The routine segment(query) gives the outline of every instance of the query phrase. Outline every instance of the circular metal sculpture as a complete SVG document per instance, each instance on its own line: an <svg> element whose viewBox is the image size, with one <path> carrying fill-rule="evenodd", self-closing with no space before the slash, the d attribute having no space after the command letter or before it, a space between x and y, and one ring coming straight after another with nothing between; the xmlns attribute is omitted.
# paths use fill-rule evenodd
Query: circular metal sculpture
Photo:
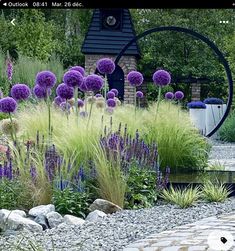
<svg viewBox="0 0 235 251"><path fill-rule="evenodd" d="M150 29L136 36L125 45L118 55L115 60L115 64L117 65L120 59L124 54L129 47L135 42L143 37L152 33L160 32L165 31L173 31L185 33L190 35L194 37L195 38L199 39L208 45L215 53L218 57L220 61L223 65L226 72L228 82L229 86L229 93L226 110L223 116L215 128L206 135L208 137L212 136L221 126L227 117L229 113L232 104L233 90L233 83L231 71L227 61L224 56L223 54L213 42L206 37L190 29L180 27L172 26L167 26L165 27L158 27Z"/></svg>

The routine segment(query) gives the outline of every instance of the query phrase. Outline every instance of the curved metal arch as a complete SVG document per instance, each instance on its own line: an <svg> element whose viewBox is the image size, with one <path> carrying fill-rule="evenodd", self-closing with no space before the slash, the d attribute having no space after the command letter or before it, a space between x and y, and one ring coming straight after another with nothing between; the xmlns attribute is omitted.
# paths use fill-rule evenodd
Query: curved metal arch
<svg viewBox="0 0 235 251"><path fill-rule="evenodd" d="M209 137L212 136L221 126L227 117L231 108L233 95L233 83L231 71L227 61L224 56L223 54L213 42L203 35L190 29L181 27L173 26L167 26L165 27L158 27L150 29L136 36L126 44L117 56L115 60L115 64L118 64L119 61L129 47L135 42L141 38L152 33L166 31L173 31L185 33L190 35L195 38L199 39L208 45L216 54L223 65L226 72L228 82L229 86L229 93L226 110L223 116L215 128L205 136Z"/></svg>

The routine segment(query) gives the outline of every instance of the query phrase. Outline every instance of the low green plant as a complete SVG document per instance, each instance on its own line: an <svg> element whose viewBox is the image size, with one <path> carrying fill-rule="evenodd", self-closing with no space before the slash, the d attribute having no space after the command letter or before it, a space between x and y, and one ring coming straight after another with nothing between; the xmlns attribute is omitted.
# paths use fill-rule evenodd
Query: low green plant
<svg viewBox="0 0 235 251"><path fill-rule="evenodd" d="M63 190L57 189L53 190L52 202L55 206L56 210L57 211L62 214L72 214L72 215L80 217L85 218L88 212L88 208L92 201L88 192L82 191L74 191L74 189L70 187L68 187Z"/></svg>
<svg viewBox="0 0 235 251"><path fill-rule="evenodd" d="M20 180L10 180L3 178L1 179L0 180L0 208L9 209L9 210L16 209L26 209L31 207L33 203L30 196L29 195L29 190L25 188L24 184L21 183Z"/></svg>
<svg viewBox="0 0 235 251"><path fill-rule="evenodd" d="M207 167L206 166L205 170L213 171L216 171L220 170L221 171L225 170L225 166L218 160L212 163L209 163Z"/></svg>
<svg viewBox="0 0 235 251"><path fill-rule="evenodd" d="M196 188L191 187L183 189L177 188L173 188L173 186L170 186L169 190L166 189L164 190L160 193L160 197L164 200L173 204L179 205L182 208L186 208L191 206L199 200L201 196L201 191L200 193L199 187L194 187Z"/></svg>
<svg viewBox="0 0 235 251"><path fill-rule="evenodd" d="M136 209L140 208L144 208L153 206L156 202L157 200L158 192L156 189L156 173L157 172L146 169L133 166L133 167L130 168L128 177L127 182L125 198L125 208Z"/></svg>
<svg viewBox="0 0 235 251"><path fill-rule="evenodd" d="M203 184L202 191L202 196L206 201L211 202L223 202L227 199L231 192L231 189L226 187L225 184L219 183L218 181L215 183L213 183L213 182L209 180Z"/></svg>
<svg viewBox="0 0 235 251"><path fill-rule="evenodd" d="M235 110L233 110L233 113L232 111L227 119L226 119L221 128L219 131L219 136L221 140L228 142L235 142Z"/></svg>

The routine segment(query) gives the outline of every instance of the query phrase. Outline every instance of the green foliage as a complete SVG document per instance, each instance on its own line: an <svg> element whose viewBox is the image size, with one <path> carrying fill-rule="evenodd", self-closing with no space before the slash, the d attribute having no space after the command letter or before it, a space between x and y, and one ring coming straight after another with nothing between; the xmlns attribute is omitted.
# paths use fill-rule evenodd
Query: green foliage
<svg viewBox="0 0 235 251"><path fill-rule="evenodd" d="M218 183L214 183L208 180L207 182L203 184L202 191L203 197L206 201L211 202L223 202L227 199L231 192L231 189L227 188L224 184L221 183L221 184L217 182Z"/></svg>
<svg viewBox="0 0 235 251"><path fill-rule="evenodd" d="M16 209L24 209L29 207L32 205L32 201L29 196L29 192L21 182L20 180L16 180L0 179L0 208L9 209L9 210Z"/></svg>
<svg viewBox="0 0 235 251"><path fill-rule="evenodd" d="M225 121L219 131L219 136L221 140L228 142L235 142L235 110L233 110L230 114L229 116Z"/></svg>
<svg viewBox="0 0 235 251"><path fill-rule="evenodd" d="M136 209L141 208L145 208L153 206L156 203L157 199L158 192L156 189L156 172L154 171L149 170L145 169L141 169L138 167L132 167L131 169L130 167L129 175L127 181L127 186L125 197L125 208Z"/></svg>
<svg viewBox="0 0 235 251"><path fill-rule="evenodd" d="M225 167L221 162L217 161L209 164L208 165L205 169L206 170L214 171L223 170L221 171L225 170Z"/></svg>
<svg viewBox="0 0 235 251"><path fill-rule="evenodd" d="M89 193L85 192L74 191L74 189L69 187L68 187L63 190L55 189L53 191L52 203L55 205L56 211L62 214L72 214L72 215L80 217L85 218L88 212L88 208L92 201L91 201Z"/></svg>
<svg viewBox="0 0 235 251"><path fill-rule="evenodd" d="M201 195L201 193L198 187L194 188L190 187L185 189L173 188L171 185L169 189L170 190L163 190L160 195L161 198L166 201L180 206L182 208L186 208L191 206L196 202L198 201Z"/></svg>

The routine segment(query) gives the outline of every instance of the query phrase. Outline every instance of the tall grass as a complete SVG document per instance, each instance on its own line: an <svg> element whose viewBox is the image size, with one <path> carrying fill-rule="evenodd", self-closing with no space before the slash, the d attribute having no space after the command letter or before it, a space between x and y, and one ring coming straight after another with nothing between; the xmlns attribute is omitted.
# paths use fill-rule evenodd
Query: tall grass
<svg viewBox="0 0 235 251"><path fill-rule="evenodd" d="M108 200L118 205L123 208L124 204L125 195L126 187L126 180L123 174L121 169L121 165L120 161L109 161L107 158L106 154L100 146L99 144L95 146L94 145L94 150L95 154L94 161L96 167L97 173L98 193L100 194L101 198Z"/></svg>
<svg viewBox="0 0 235 251"><path fill-rule="evenodd" d="M235 142L235 110L232 111L229 116L224 123L219 131L219 136L221 140L228 142Z"/></svg>
<svg viewBox="0 0 235 251"><path fill-rule="evenodd" d="M137 110L135 119L135 112L133 106L126 106L118 107L112 116L112 125L110 125L110 115L104 113L103 124L102 119L103 113L94 107L89 127L87 125L87 118L80 118L77 126L75 122L75 113L72 111L68 122L64 114L57 110L52 111L53 140L55 144L63 153L70 154L75 151L77 155L77 162L81 163L85 160L94 157L94 153L92 147L98 140L105 124L114 131L118 129L118 123L127 124L129 134L134 135L138 128L141 137L148 143L157 142L161 167L169 166L173 172L178 169L201 169L206 165L209 148L207 141L197 131L191 124L189 116L187 112L180 110L179 107L172 104L162 102L159 107L158 115L156 121L154 121L154 116L156 109L155 104L144 110ZM38 130L47 136L47 111L45 105L42 103L36 106L29 105L20 111L17 116L23 130L22 134L30 138L34 138Z"/></svg>

